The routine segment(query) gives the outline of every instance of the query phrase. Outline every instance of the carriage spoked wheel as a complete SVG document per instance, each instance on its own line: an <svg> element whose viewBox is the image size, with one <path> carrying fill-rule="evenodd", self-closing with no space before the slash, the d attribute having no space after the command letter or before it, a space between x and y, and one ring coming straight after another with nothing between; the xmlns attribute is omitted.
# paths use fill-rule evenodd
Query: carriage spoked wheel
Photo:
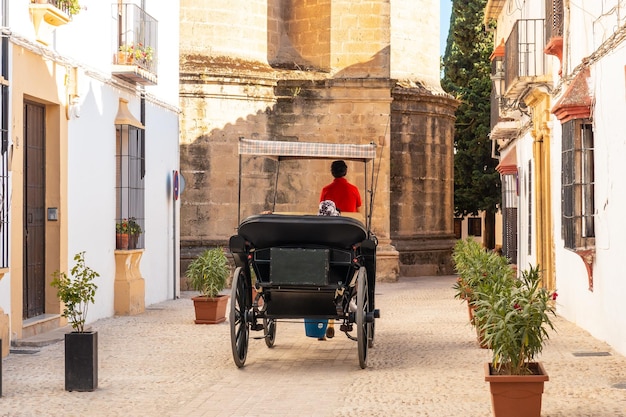
<svg viewBox="0 0 626 417"><path fill-rule="evenodd" d="M367 366L367 359L368 347L370 347L370 336L372 328L372 323L367 321L367 315L370 305L368 292L367 273L365 267L360 267L357 279L357 310L356 315L358 354L360 367L364 370Z"/></svg>
<svg viewBox="0 0 626 417"><path fill-rule="evenodd" d="M246 288L250 293L250 290L246 284L246 278L241 267L237 267L233 276L230 315L231 344L233 357L235 364L240 368L244 366L246 359L248 347L251 322L248 317L248 312L251 307L251 294L247 293Z"/></svg>
<svg viewBox="0 0 626 417"><path fill-rule="evenodd" d="M264 337L267 347L272 348L274 345L276 333L276 319L271 319L263 318L264 332Z"/></svg>

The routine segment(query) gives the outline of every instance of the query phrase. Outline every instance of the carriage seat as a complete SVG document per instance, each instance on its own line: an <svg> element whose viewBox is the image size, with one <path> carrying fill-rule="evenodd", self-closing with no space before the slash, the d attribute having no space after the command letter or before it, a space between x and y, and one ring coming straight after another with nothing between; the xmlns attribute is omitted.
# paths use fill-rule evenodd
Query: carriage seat
<svg viewBox="0 0 626 417"><path fill-rule="evenodd" d="M252 215L241 222L237 233L257 249L276 247L292 247L313 246L317 245L337 248L348 249L353 245L364 241L368 236L364 224L358 220L350 217L336 216L298 215L265 214L261 215Z"/></svg>

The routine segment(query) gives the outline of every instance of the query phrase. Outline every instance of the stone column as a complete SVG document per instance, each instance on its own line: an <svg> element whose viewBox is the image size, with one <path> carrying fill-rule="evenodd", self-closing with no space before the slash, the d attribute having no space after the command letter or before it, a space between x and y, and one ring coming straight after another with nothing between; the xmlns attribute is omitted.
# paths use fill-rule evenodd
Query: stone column
<svg viewBox="0 0 626 417"><path fill-rule="evenodd" d="M459 103L444 93L436 94L424 88L396 86L393 90L391 125L391 178L390 182L391 204L391 241L400 254L400 275L405 276L452 274L451 254L454 243L454 176L453 163L454 113Z"/></svg>

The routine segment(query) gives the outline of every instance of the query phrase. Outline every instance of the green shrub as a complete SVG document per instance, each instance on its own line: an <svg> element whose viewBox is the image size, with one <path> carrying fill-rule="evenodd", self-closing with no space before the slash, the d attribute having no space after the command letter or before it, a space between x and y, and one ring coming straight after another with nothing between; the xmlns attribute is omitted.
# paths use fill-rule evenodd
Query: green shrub
<svg viewBox="0 0 626 417"><path fill-rule="evenodd" d="M225 287L230 273L230 268L226 257L222 248L218 248L208 249L190 263L187 269L186 274L188 281L190 287L208 298L216 298Z"/></svg>
<svg viewBox="0 0 626 417"><path fill-rule="evenodd" d="M529 364L534 361L535 356L541 352L545 343L549 339L548 328L554 330L550 317L555 315L554 302L557 294L542 287L539 267L531 267L527 270L523 271L519 279L495 281L490 285L485 285L478 289L475 315L479 328L483 333L485 342L493 350L492 365L495 370L503 374L522 375L530 373Z"/></svg>

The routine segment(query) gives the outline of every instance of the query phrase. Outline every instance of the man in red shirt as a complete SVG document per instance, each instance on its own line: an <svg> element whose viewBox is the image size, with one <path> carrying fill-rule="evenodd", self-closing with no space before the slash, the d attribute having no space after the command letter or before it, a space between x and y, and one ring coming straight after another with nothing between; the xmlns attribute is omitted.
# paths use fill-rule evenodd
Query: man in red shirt
<svg viewBox="0 0 626 417"><path fill-rule="evenodd" d="M321 192L320 201L329 200L333 201L340 212L358 212L362 204L361 197L359 189L344 178L347 173L347 164L342 160L336 160L331 165L331 172L334 178L333 182L324 187Z"/></svg>
<svg viewBox="0 0 626 417"><path fill-rule="evenodd" d="M333 182L324 187L321 192L320 198L320 202L327 200L334 202L336 208L341 212L358 212L362 204L361 197L359 189L344 178L347 173L347 164L342 160L336 160L331 165L331 172L334 178ZM330 318L326 332L326 336L318 339L323 340L334 337L334 320Z"/></svg>

